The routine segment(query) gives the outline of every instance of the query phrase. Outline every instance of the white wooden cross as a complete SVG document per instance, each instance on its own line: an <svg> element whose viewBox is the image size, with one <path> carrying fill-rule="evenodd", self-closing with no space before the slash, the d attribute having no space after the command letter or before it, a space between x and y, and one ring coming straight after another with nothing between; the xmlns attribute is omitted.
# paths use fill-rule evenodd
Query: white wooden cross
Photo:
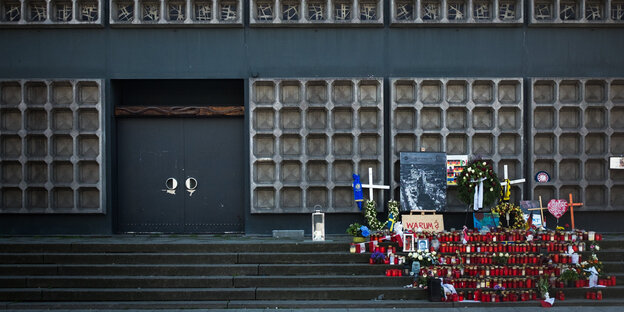
<svg viewBox="0 0 624 312"><path fill-rule="evenodd" d="M369 184L364 184L363 183L362 188L368 188L369 190L369 201L373 201L373 193L374 189L390 189L390 187L386 185L374 185L373 178L373 168L368 168L368 178Z"/></svg>
<svg viewBox="0 0 624 312"><path fill-rule="evenodd" d="M511 185L523 183L527 180L523 178L509 181L509 185L506 181L508 180L508 166L504 164L504 180L500 183L505 185L504 186L503 200L506 201L510 200L507 196L508 189L512 186Z"/></svg>

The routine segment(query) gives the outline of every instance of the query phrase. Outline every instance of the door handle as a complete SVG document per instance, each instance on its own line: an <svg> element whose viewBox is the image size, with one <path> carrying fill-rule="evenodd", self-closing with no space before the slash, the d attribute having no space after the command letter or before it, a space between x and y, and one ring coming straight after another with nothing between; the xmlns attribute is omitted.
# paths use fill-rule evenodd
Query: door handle
<svg viewBox="0 0 624 312"><path fill-rule="evenodd" d="M172 195L175 195L176 189L178 185L178 183L176 179L174 178L168 178L165 183L166 189L162 190L165 192Z"/></svg>
<svg viewBox="0 0 624 312"><path fill-rule="evenodd" d="M185 183L186 189L187 187L187 192L189 192L189 196L193 196L191 195L195 192L198 185L198 183L196 179L192 177L190 177L186 179Z"/></svg>

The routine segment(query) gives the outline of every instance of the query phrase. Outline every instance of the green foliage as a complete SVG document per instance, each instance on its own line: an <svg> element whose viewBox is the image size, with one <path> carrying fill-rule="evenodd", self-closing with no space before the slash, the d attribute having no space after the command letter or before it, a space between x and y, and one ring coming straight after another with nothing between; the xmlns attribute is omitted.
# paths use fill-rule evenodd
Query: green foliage
<svg viewBox="0 0 624 312"><path fill-rule="evenodd" d="M484 191L483 206L488 207L494 205L499 200L501 193L501 187L499 179L494 171L491 162L484 160L477 160L470 163L462 172L457 179L459 196L461 201L468 205L472 205L474 201L474 196L475 188L478 186L479 182L472 182L485 178L483 182Z"/></svg>
<svg viewBox="0 0 624 312"><path fill-rule="evenodd" d="M575 269L569 268L567 270L563 271L559 277L559 280L565 283L578 281L577 280L579 279L579 275L577 271Z"/></svg>
<svg viewBox="0 0 624 312"><path fill-rule="evenodd" d="M361 226L358 222L350 224L350 226L346 229L346 233L352 236L357 237L361 237L362 235Z"/></svg>

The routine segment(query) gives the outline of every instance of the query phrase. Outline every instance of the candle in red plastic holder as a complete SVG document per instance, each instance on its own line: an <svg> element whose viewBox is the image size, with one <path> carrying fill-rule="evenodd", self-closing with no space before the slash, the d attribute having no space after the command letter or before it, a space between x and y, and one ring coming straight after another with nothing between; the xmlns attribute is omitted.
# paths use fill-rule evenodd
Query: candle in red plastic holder
<svg viewBox="0 0 624 312"><path fill-rule="evenodd" d="M387 257L384 261L384 264L390 264L389 261L389 260Z"/></svg>
<svg viewBox="0 0 624 312"><path fill-rule="evenodd" d="M597 291L596 296L596 300L602 300L603 298L603 296L602 291L598 290L600 291Z"/></svg>
<svg viewBox="0 0 624 312"><path fill-rule="evenodd" d="M369 264L374 264L374 261L371 257L369 260Z"/></svg>
<svg viewBox="0 0 624 312"><path fill-rule="evenodd" d="M560 300L564 301L565 300L565 296L563 292L564 291L559 291L558 294L557 299Z"/></svg>
<svg viewBox="0 0 624 312"><path fill-rule="evenodd" d="M559 263L559 254L553 254L552 261L553 259L553 263Z"/></svg>
<svg viewBox="0 0 624 312"><path fill-rule="evenodd" d="M616 284L616 278L615 276L612 276L610 277L611 281L611 285L609 286L615 286Z"/></svg>
<svg viewBox="0 0 624 312"><path fill-rule="evenodd" d="M595 238L597 241L601 241L602 239L602 234L595 234Z"/></svg>
<svg viewBox="0 0 624 312"><path fill-rule="evenodd" d="M527 278L525 284L527 289L528 288L533 288L533 280L531 278Z"/></svg>
<svg viewBox="0 0 624 312"><path fill-rule="evenodd" d="M596 300L597 294L594 292L590 292L590 299L595 300Z"/></svg>

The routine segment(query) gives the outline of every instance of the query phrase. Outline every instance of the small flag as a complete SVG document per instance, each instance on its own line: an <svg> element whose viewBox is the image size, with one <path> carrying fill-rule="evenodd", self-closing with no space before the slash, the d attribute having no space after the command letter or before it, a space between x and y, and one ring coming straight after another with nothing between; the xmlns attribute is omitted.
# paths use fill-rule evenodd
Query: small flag
<svg viewBox="0 0 624 312"><path fill-rule="evenodd" d="M353 185L354 199L356 202L359 208L359 210L362 210L362 203L364 199L362 187L359 175L355 174L353 174L353 178L354 180Z"/></svg>

